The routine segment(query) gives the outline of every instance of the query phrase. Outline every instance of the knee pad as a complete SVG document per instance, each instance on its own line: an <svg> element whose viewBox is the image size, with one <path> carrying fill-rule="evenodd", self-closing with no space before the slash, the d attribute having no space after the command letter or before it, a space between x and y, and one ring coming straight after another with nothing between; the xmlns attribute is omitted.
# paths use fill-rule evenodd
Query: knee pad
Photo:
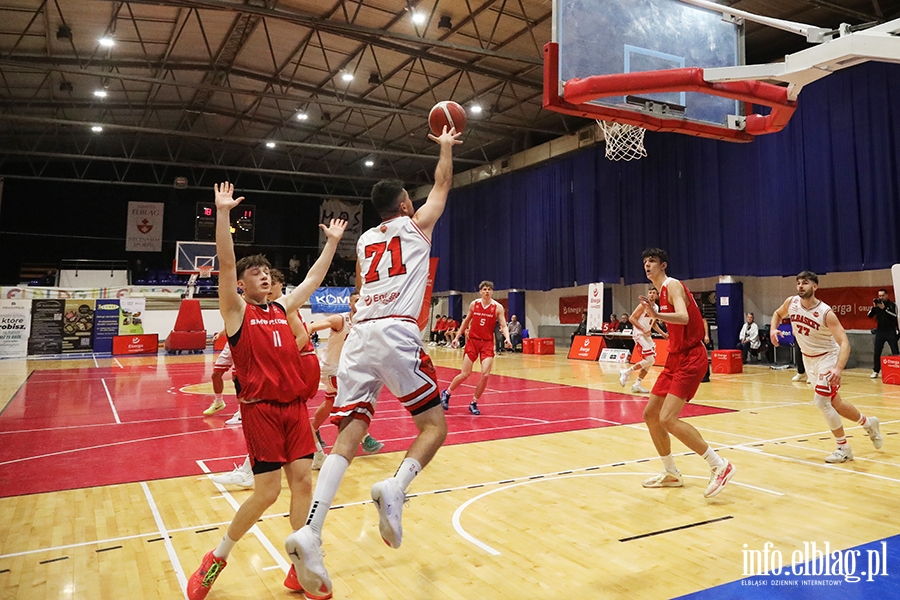
<svg viewBox="0 0 900 600"><path fill-rule="evenodd" d="M816 394L814 397L814 402L817 407L821 411L830 430L836 430L842 426L842 421L841 417L837 412L832 405L832 398L827 396Z"/></svg>
<svg viewBox="0 0 900 600"><path fill-rule="evenodd" d="M649 370L650 367L652 367L655 361L655 355L650 355L644 359L637 364L638 367L643 370Z"/></svg>

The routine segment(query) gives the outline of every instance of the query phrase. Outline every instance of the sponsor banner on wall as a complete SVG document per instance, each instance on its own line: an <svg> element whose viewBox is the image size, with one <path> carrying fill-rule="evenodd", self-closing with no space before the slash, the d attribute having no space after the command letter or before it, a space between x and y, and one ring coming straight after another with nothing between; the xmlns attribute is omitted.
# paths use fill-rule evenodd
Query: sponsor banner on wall
<svg viewBox="0 0 900 600"><path fill-rule="evenodd" d="M94 313L96 300L92 299L71 299L65 301L63 320L62 353L92 352Z"/></svg>
<svg viewBox="0 0 900 600"><path fill-rule="evenodd" d="M112 352L112 341L115 336L119 334L120 310L119 299L105 299L97 302L95 308L94 314L93 341L93 352Z"/></svg>
<svg viewBox="0 0 900 600"><path fill-rule="evenodd" d="M187 286L158 286L154 287L144 286L111 287L97 288L71 288L16 286L0 286L0 298L7 299L19 298L42 299L56 298L60 299L77 298L121 298L138 294L143 295L152 294L180 296L187 292Z"/></svg>
<svg viewBox="0 0 900 600"><path fill-rule="evenodd" d="M603 301L603 297L604 283L591 283L589 287L587 300L588 304L587 308L588 312L587 331L601 331L605 319Z"/></svg>
<svg viewBox="0 0 900 600"><path fill-rule="evenodd" d="M580 324L581 320L581 315L587 311L588 307L588 296L574 296L572 297L563 297L559 298L559 319L561 324Z"/></svg>
<svg viewBox="0 0 900 600"><path fill-rule="evenodd" d="M128 202L128 211L126 241L126 251L133 252L160 252L162 248L162 236L164 204L147 202Z"/></svg>
<svg viewBox="0 0 900 600"><path fill-rule="evenodd" d="M349 202L335 199L327 199L322 201L320 208L320 223L329 226L331 219L342 219L347 221L347 226L343 235L338 244L337 255L345 258L356 259L356 244L362 232L362 213L363 207L362 203ZM327 239L325 233L320 228L319 235L319 249L324 248Z"/></svg>
<svg viewBox="0 0 900 600"><path fill-rule="evenodd" d="M833 288L826 289L820 288L816 291L816 297L820 300L831 306L836 315L845 329L858 330L869 330L876 327L876 319L867 317L868 312L873 306L873 301L877 296L879 289L886 289L891 300L896 302L890 284L882 287L855 287Z"/></svg>
<svg viewBox="0 0 900 600"><path fill-rule="evenodd" d="M31 330L28 342L28 355L59 354L62 349L63 321L65 306L65 300L57 299L40 299L32 301L31 312Z"/></svg>
<svg viewBox="0 0 900 600"><path fill-rule="evenodd" d="M569 359L587 360L596 361L602 351L605 347L605 341L602 336L575 336L571 347L568 354Z"/></svg>
<svg viewBox="0 0 900 600"><path fill-rule="evenodd" d="M146 309L146 298L121 298L119 301L120 306L118 335L139 335L144 333L142 322L143 320L143 314Z"/></svg>
<svg viewBox="0 0 900 600"><path fill-rule="evenodd" d="M31 324L31 300L0 300L0 358L25 357L28 352L28 342Z"/></svg>
<svg viewBox="0 0 900 600"><path fill-rule="evenodd" d="M429 320L434 279L435 279L438 262L439 258L433 257L429 259L429 272L420 313L417 320L417 324L421 332L424 331L428 325ZM503 308L506 308L505 303Z"/></svg>
<svg viewBox="0 0 900 600"><path fill-rule="evenodd" d="M321 287L316 289L310 298L311 308L311 313L317 313L336 314L349 312L349 298L354 289L351 287Z"/></svg>

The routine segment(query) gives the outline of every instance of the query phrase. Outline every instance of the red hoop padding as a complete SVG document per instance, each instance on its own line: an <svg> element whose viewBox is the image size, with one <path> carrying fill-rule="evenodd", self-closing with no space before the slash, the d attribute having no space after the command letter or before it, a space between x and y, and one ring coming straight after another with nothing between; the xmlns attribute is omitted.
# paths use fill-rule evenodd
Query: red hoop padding
<svg viewBox="0 0 900 600"><path fill-rule="evenodd" d="M559 96L558 45L552 42L544 46L544 107L550 110L595 119L610 120L635 125L656 131L667 131L729 141L752 141L753 136L780 131L786 126L796 109L797 103L787 99L787 88L752 80L732 82L711 83L703 80L703 68L692 68L596 76L565 82L565 99ZM747 115L745 130L734 130L727 127L641 113L613 107L590 105L585 103L604 97L662 92L698 92L771 107L770 115Z"/></svg>

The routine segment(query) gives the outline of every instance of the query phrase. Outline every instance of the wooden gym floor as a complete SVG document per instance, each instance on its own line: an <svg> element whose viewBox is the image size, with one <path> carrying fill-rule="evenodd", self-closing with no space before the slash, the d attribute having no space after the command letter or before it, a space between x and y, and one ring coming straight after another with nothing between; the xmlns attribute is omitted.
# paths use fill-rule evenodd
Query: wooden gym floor
<svg viewBox="0 0 900 600"><path fill-rule="evenodd" d="M413 484L404 517L404 546L393 551L381 541L369 495L371 484L393 473L413 432L394 399L383 398L371 431L388 444L381 454L358 458L349 469L326 524L324 548L336 598L444 599L481 598L756 598L873 598L900 597L900 521L895 516L900 483L900 389L868 378L868 370L847 371L842 396L881 421L885 447L876 452L860 427L846 423L856 461L834 466L822 462L834 445L806 384L790 382L795 371L749 365L743 374L715 376L700 388L690 422L738 468L734 481L715 499L702 498L709 474L706 463L675 441L672 448L686 480L684 489L643 490L639 482L662 468L639 415L644 401L618 385L618 365L567 360L561 350L556 356L500 355L477 418L466 412L477 373L454 394L448 418L451 441ZM186 578L221 537L247 490L214 485L203 473L229 470L244 452L239 430L222 425L235 405L210 418L203 418L213 355L198 356L26 361L0 360L0 600L60 598L180 598ZM209 596L213 600L298 597L284 588L287 493L238 545ZM800 567L811 557L812 545L838 552L840 576L825 577ZM429 348L445 387L462 362L462 350ZM775 567L777 558L800 573L746 577L761 572L748 559ZM660 368L654 367L645 385L650 388Z"/></svg>

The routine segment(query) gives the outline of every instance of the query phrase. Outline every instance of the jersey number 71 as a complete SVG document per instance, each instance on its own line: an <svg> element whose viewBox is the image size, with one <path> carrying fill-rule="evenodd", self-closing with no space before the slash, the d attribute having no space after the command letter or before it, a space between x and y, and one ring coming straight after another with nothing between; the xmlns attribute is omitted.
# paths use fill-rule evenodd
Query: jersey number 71
<svg viewBox="0 0 900 600"><path fill-rule="evenodd" d="M386 251L390 252L391 260L391 266L388 271L388 277L392 277L406 274L407 270L402 257L401 240L399 236L395 236L388 242L379 242L368 245L364 247L364 254L365 258L372 258L371 264L365 275L364 279L365 283L372 283L380 280L380 276L377 270Z"/></svg>

